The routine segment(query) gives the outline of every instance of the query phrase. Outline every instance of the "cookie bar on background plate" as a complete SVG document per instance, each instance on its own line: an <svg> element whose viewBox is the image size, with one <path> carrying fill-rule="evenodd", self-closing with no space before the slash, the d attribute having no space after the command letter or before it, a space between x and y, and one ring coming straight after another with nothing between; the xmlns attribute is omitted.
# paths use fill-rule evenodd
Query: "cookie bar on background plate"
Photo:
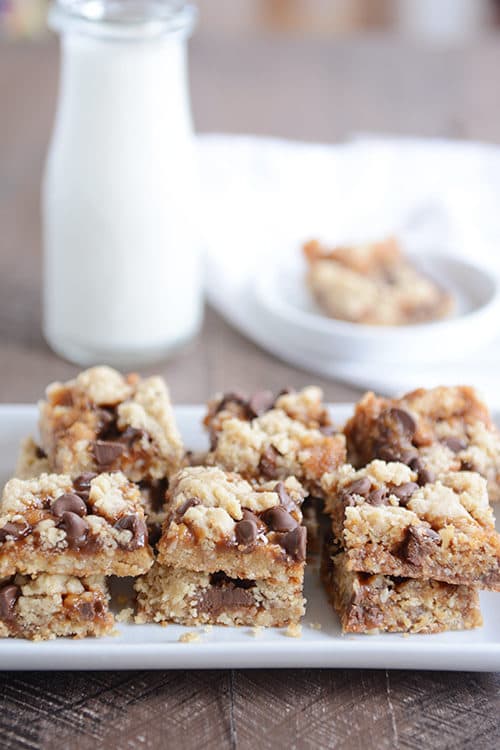
<svg viewBox="0 0 500 750"><path fill-rule="evenodd" d="M283 480L294 475L303 485L307 492L314 496L322 496L321 478L324 473L333 471L345 461L345 440L343 434L333 434L333 429L319 389L308 388L298 393L284 393L276 399L269 394L267 400L262 393L256 394L247 402L231 393L209 404L209 410L205 422L211 434L212 447L207 456L207 463L239 474L249 481L262 482Z"/></svg>
<svg viewBox="0 0 500 750"><path fill-rule="evenodd" d="M321 568L322 579L328 596L339 617L343 632L348 633L398 632L411 633L434 633L450 630L471 629L482 625L478 591L474 586L455 585L439 581L370 574L350 570L345 553L333 543L324 545Z"/></svg>
<svg viewBox="0 0 500 750"><path fill-rule="evenodd" d="M207 624L279 626L297 622L304 613L303 582L306 547L306 530L302 523L301 503L306 493L295 478L253 486L239 476L216 467L193 467L183 469L172 481L169 489L168 515L158 547L157 561L148 573L137 580L135 586L138 596L138 621L172 621L190 625Z"/></svg>
<svg viewBox="0 0 500 750"><path fill-rule="evenodd" d="M354 415L346 424L344 430L347 441L348 460L359 469L375 458L391 461L401 461L416 469L424 477L440 476L451 471L475 471L487 479L490 502L500 501L500 433L493 423L487 406L482 402L473 388L465 386L440 387L429 389L418 389L398 399L390 399L379 397L372 393L367 393L356 406Z"/></svg>
<svg viewBox="0 0 500 750"><path fill-rule="evenodd" d="M167 387L161 377L142 378L135 374L124 376L109 367L99 366L82 372L73 380L66 383L54 383L47 388L45 401L40 402L40 422L41 448L46 454L52 471L73 476L86 472L122 471L130 481L145 482L164 479L179 469L183 461L184 451L182 441L174 417Z"/></svg>
<svg viewBox="0 0 500 750"><path fill-rule="evenodd" d="M451 295L441 288L431 279L419 271L403 253L397 241L393 237L381 242L348 247L327 248L314 240L307 243L303 249L308 268L307 273L307 283L313 296L321 310L330 317L361 324L397 326L420 323L444 318L453 311L454 301Z"/></svg>
<svg viewBox="0 0 500 750"><path fill-rule="evenodd" d="M108 608L109 597L104 577L94 576L79 578L68 575L41 574L30 576L18 574L7 578L0 578L0 638L9 637L24 638L32 640L47 640L62 636L70 636L78 638L89 636L102 636L110 633L114 626L114 619Z"/></svg>
<svg viewBox="0 0 500 750"><path fill-rule="evenodd" d="M45 474L31 480L11 479L5 486L0 504L0 576L47 573L70 576L110 575L131 576L146 572L152 564L153 558L149 543L139 489L119 472L110 474L83 474L73 479L67 475Z"/></svg>
<svg viewBox="0 0 500 750"><path fill-rule="evenodd" d="M362 469L357 471L348 464L335 473L324 477L323 484L326 495L325 508L331 515L333 536L344 550L347 569L354 571L410 578L430 579L500 591L500 535L496 532L485 479L473 472L452 472L435 481L424 482L412 469L401 463L375 460Z"/></svg>

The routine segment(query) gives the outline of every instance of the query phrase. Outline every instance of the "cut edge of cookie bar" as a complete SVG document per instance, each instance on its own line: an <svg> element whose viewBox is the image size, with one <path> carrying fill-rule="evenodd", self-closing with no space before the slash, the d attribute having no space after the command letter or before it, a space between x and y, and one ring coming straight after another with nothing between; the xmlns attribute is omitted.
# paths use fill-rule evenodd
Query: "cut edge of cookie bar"
<svg viewBox="0 0 500 750"><path fill-rule="evenodd" d="M50 473L50 465L46 454L35 441L31 435L22 440L19 450L14 474L16 478L23 479L31 479L45 473Z"/></svg>
<svg viewBox="0 0 500 750"><path fill-rule="evenodd" d="M46 400L39 402L41 446L48 456L50 467L57 472L75 475L87 471L123 471L129 479L139 482L145 479L161 479L175 472L184 464L184 450L182 440L176 424L168 389L163 379L158 376L142 378L136 374L122 375L108 366L97 366L81 372L75 379L64 383L55 382L46 389Z"/></svg>
<svg viewBox="0 0 500 750"><path fill-rule="evenodd" d="M280 576L283 581L304 567L307 532L302 523L301 504L306 493L297 480L291 476L282 482L273 482L253 486L236 473L226 472L217 467L190 467L182 470L172 480L168 495L168 515L158 547L159 561L165 565L212 573L222 570L232 578L260 579Z"/></svg>
<svg viewBox="0 0 500 750"><path fill-rule="evenodd" d="M70 576L42 573L34 576L16 575L0 581L0 637L15 637L38 641L64 637L81 638L91 636L103 636L111 633L114 627L114 618L109 609L109 594L104 577L92 576L81 578Z"/></svg>
<svg viewBox="0 0 500 750"><path fill-rule="evenodd" d="M476 471L487 479L491 502L500 500L500 432L493 423L488 408L471 386L439 386L431 389L417 389L397 399L387 399L368 392L357 404L353 415L347 422L344 428L347 444L348 461L359 468L375 458L387 460L399 460L433 473L438 476L444 472L456 470Z"/></svg>
<svg viewBox="0 0 500 750"><path fill-rule="evenodd" d="M146 572L152 564L153 556L149 546L146 526L138 488L126 479L123 474L117 472L112 474L85 474L73 480L67 475L45 474L30 480L11 479L5 486L0 504L0 575L49 573L82 577L95 574L125 576L136 575Z"/></svg>
<svg viewBox="0 0 500 750"><path fill-rule="evenodd" d="M475 629L483 624L480 608L478 590L473 586L457 585L437 581L407 578L350 571L345 554L326 543L323 549L321 568L321 576L328 597L339 618L344 633L364 633L395 632L429 634L453 630Z"/></svg>
<svg viewBox="0 0 500 750"><path fill-rule="evenodd" d="M222 571L208 573L167 566L155 563L149 572L135 581L137 596L137 623L154 622L173 622L187 626L208 625L279 627L298 623L305 610L303 594L303 569L288 580L268 578L256 580L230 578Z"/></svg>
<svg viewBox="0 0 500 750"><path fill-rule="evenodd" d="M418 486L416 473L404 464L375 460L359 471L347 465L333 475L324 477L324 487L327 494L326 509L331 514L333 534L345 550L348 566L352 570L414 578L435 579L454 584L464 584L500 591L500 535L495 531L493 513L489 504L485 480L473 472L456 472L445 475L440 480Z"/></svg>

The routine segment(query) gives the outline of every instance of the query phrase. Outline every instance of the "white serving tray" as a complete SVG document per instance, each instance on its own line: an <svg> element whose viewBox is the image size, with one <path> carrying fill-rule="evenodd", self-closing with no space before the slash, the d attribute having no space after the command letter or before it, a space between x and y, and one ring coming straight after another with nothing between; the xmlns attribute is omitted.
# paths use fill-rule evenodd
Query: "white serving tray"
<svg viewBox="0 0 500 750"><path fill-rule="evenodd" d="M0 670L132 669L316 667L500 671L500 594L482 593L481 598L484 626L474 631L446 633L435 635L398 635L342 636L337 618L327 601L320 585L317 571L311 568L306 575L305 593L308 602L300 639L287 637L284 629L265 630L255 638L250 628L233 628L215 627L208 633L202 628L187 628L175 625L118 625L119 636L79 640L63 639L39 643L10 639L0 639ZM37 409L30 405L0 405L0 481L5 481L12 473L20 440L28 434L36 434ZM203 408L198 406L178 406L176 415L187 446L195 450L203 449L206 439L200 424ZM352 407L348 405L333 405L331 414L337 423L343 422L350 414ZM179 642L179 637L186 631L199 632L200 641L188 643ZM320 630L311 626L322 625Z"/></svg>

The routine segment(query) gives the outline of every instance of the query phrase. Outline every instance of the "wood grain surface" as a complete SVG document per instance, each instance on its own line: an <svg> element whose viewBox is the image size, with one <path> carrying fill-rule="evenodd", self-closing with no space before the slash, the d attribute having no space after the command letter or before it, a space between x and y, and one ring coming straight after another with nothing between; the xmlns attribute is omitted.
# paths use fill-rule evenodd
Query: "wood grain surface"
<svg viewBox="0 0 500 750"><path fill-rule="evenodd" d="M218 672L0 673L0 749L11 748L124 748L183 748L280 750L338 748L494 748L500 746L500 675L489 674L319 670L233 671ZM285 35L226 37L201 35L192 42L192 85L195 120L199 129L270 134L312 140L335 141L358 131L478 138L500 141L500 102L497 79L500 66L500 45L495 37L462 47L439 48L378 35L331 40L311 40ZM52 355L40 333L40 263L39 182L55 104L57 80L57 48L51 40L40 44L0 45L0 401L35 401L49 380L71 377L77 369ZM176 359L155 369L165 373L177 401L197 403L216 389L300 386L313 380L310 375L279 362L237 334L214 311L208 311L201 337ZM353 388L315 378L332 401L351 400L360 394Z"/></svg>

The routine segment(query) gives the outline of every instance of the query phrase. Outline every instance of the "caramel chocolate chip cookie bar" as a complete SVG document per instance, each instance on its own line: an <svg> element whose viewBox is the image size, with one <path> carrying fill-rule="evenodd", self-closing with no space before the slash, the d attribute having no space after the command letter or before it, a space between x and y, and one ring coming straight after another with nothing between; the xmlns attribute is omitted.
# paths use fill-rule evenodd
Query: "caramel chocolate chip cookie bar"
<svg viewBox="0 0 500 750"><path fill-rule="evenodd" d="M465 386L447 387L442 386L431 389L418 389L398 399L388 399L379 397L370 392L365 395L357 405L353 416L346 424L344 431L346 436L349 461L358 468L377 458L387 461L398 461L408 464L423 478L438 477L451 471L475 471L487 479L489 496L492 502L500 500L500 434L493 423L487 406L481 401L473 388Z"/></svg>
<svg viewBox="0 0 500 750"><path fill-rule="evenodd" d="M169 621L190 626L213 624L232 626L250 626L279 627L298 622L304 613L304 599L302 595L302 574L301 570L285 579L269 577L259 580L231 578L222 571L208 573L163 566L156 563L147 574L137 580L135 587L137 594L137 610L136 623Z"/></svg>
<svg viewBox="0 0 500 750"><path fill-rule="evenodd" d="M216 467L192 467L183 469L172 479L167 501L168 515L158 547L158 561L163 565L211 574L222 571L231 578L254 580L273 577L282 581L302 575L306 553L306 530L302 523L301 505L305 492L297 480L291 477L282 482L272 482L255 487L235 473L226 472Z"/></svg>
<svg viewBox="0 0 500 750"><path fill-rule="evenodd" d="M152 553L148 543L148 535L138 487L127 480L123 474L118 472L111 474L82 474L73 479L66 475L44 474L32 480L11 479L5 486L0 504L0 576L44 573L74 576L103 575L131 576L146 572L152 563Z"/></svg>
<svg viewBox="0 0 500 750"><path fill-rule="evenodd" d="M295 476L311 495L321 495L321 478L324 473L333 471L345 461L345 445L344 436L335 434L324 406L321 402L321 391L309 388L298 394L284 394L277 399L271 398L266 402L260 393L258 405L253 397L248 403L238 401L233 393L209 404L209 411L205 421L211 433L212 445L206 460L208 464L218 466L227 471L235 471L249 481L264 482L271 480L283 480L290 476Z"/></svg>
<svg viewBox="0 0 500 750"><path fill-rule="evenodd" d="M52 471L75 476L84 472L98 472L121 471L131 480L137 482L163 479L179 469L183 461L184 451L180 435L175 422L167 387L161 377L142 378L134 374L125 377L109 367L99 366L82 372L73 380L66 383L54 383L48 387L45 401L40 402L40 420L41 448L46 454Z"/></svg>
<svg viewBox="0 0 500 750"><path fill-rule="evenodd" d="M428 277L418 271L412 263L403 254L397 241L392 238L382 242L346 247L328 248L313 240L304 245L304 254L307 264L307 284L320 309L329 317L361 324L399 326L437 320L448 316L454 308L453 298Z"/></svg>
<svg viewBox="0 0 500 750"><path fill-rule="evenodd" d="M375 633L379 632L436 633L451 630L473 629L482 625L478 591L474 586L454 585L440 581L407 578L351 571L345 554L326 543L323 553L321 569L322 579L328 596L339 617L343 633Z"/></svg>
<svg viewBox="0 0 500 750"><path fill-rule="evenodd" d="M81 638L89 636L102 636L111 632L114 626L114 619L108 608L109 597L104 577L95 576L81 578L65 575L53 575L42 573L34 576L18 575L0 579L0 638L7 637L24 638L37 641L53 639L62 636Z"/></svg>
<svg viewBox="0 0 500 750"><path fill-rule="evenodd" d="M430 579L500 591L500 536L495 530L492 510L489 504L485 479L472 472L453 472L442 476L440 480L428 482L404 464L375 460L359 471L347 465L334 474L324 476L323 483L326 495L325 508L331 514L334 537L345 550L347 568L354 571L411 578Z"/></svg>

